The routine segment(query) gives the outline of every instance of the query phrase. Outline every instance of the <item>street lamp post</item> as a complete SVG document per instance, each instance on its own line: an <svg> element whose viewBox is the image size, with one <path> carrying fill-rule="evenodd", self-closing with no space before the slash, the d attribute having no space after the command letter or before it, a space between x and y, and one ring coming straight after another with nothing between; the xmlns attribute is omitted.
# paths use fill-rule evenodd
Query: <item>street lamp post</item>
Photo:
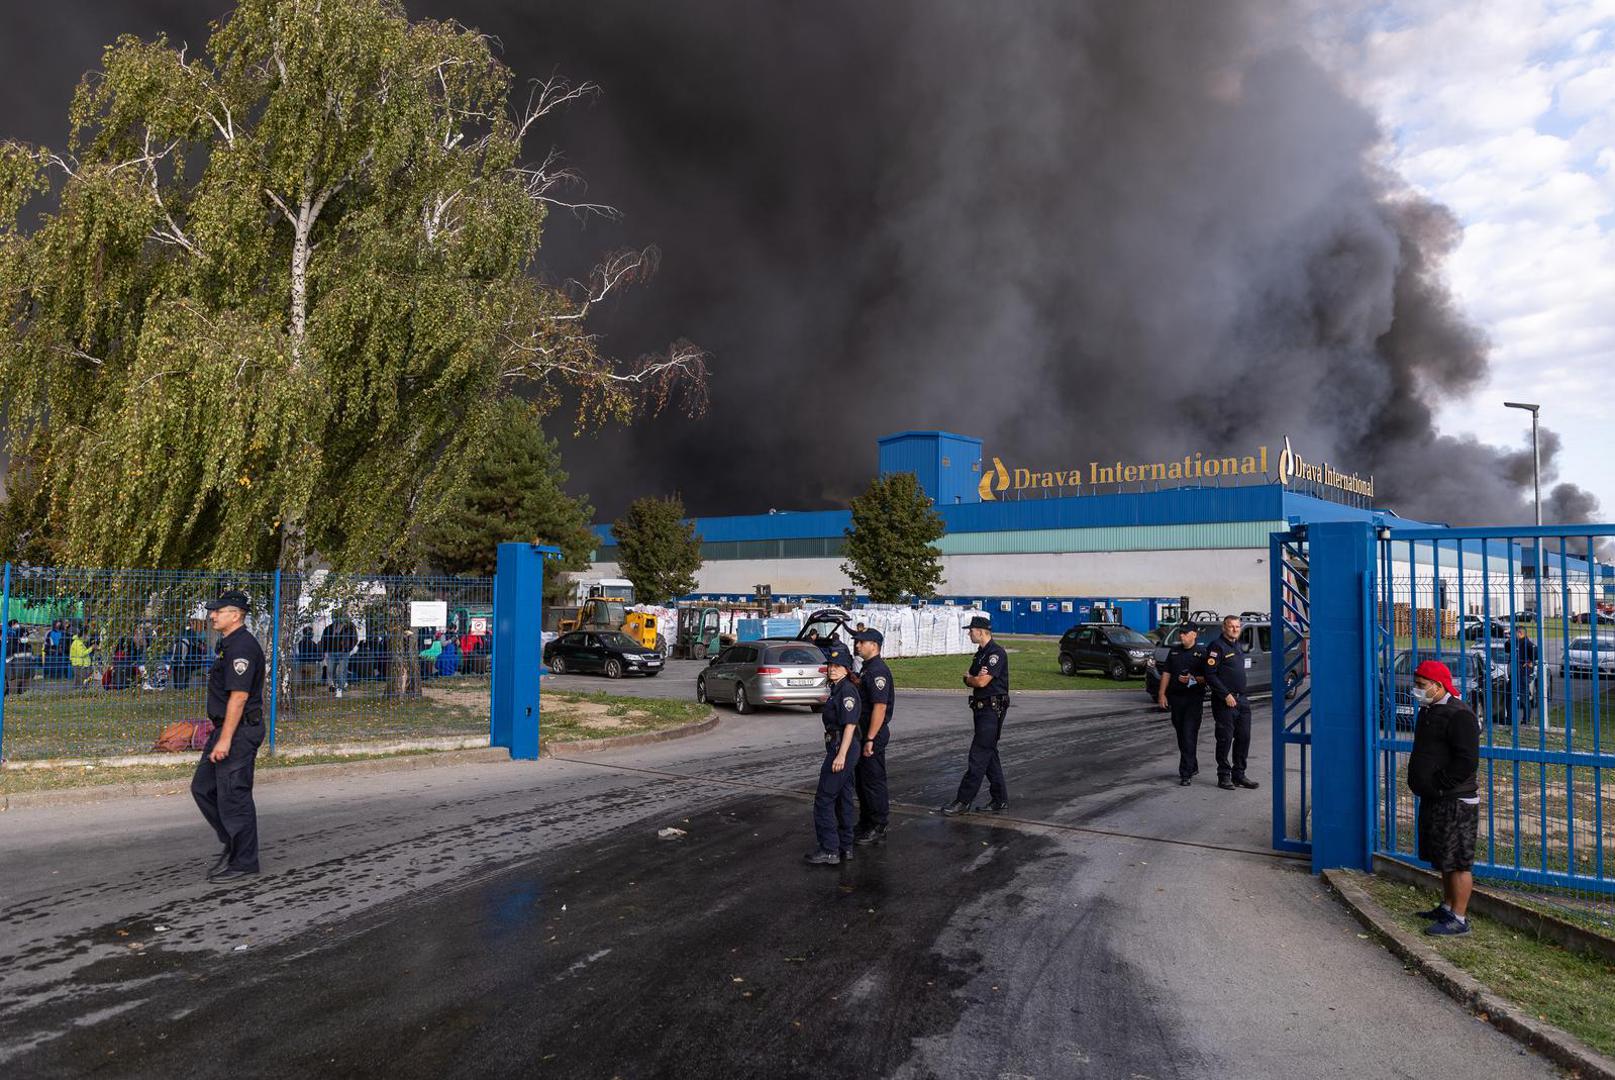
<svg viewBox="0 0 1615 1080"><path fill-rule="evenodd" d="M1539 527L1543 524L1540 482L1539 419L1540 404L1505 402L1505 407L1530 411L1532 418L1533 477L1535 509L1535 524Z"/></svg>

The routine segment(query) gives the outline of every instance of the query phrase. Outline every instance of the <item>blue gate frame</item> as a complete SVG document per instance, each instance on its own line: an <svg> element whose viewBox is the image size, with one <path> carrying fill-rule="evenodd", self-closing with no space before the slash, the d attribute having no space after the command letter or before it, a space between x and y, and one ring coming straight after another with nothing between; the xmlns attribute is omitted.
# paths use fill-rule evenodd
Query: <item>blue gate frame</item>
<svg viewBox="0 0 1615 1080"><path fill-rule="evenodd" d="M1542 528L1383 529L1379 532L1372 645L1376 710L1371 718L1375 792L1369 829L1374 852L1418 864L1416 838L1417 801L1406 788L1404 772L1417 710L1409 692L1412 670L1424 659L1441 660L1452 670L1456 687L1480 718L1480 836L1474 871L1477 877L1600 894L1615 894L1615 838L1604 838L1603 770L1615 768L1615 750L1603 744L1604 695L1615 681L1599 669L1615 660L1615 629L1602 638L1597 606L1608 597L1610 567L1596 560L1596 544L1615 536L1615 525ZM1536 669L1526 677L1519 650L1508 644L1519 628L1536 647ZM1569 551L1573 542L1594 555L1584 558ZM1571 652L1570 645L1584 638L1590 648Z"/></svg>
<svg viewBox="0 0 1615 1080"><path fill-rule="evenodd" d="M1311 750L1312 687L1309 666L1311 623L1308 547L1304 528L1287 533L1275 533L1270 536L1271 615L1274 632L1272 662L1273 710L1272 747L1273 848L1302 855L1311 853L1309 795L1308 790ZM1296 800L1293 814L1290 800L1292 769Z"/></svg>

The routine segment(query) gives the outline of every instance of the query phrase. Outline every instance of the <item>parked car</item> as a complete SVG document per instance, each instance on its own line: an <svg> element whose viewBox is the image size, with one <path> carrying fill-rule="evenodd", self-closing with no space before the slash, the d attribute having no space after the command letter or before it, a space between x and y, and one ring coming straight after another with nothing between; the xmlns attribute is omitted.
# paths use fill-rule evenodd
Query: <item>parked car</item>
<svg viewBox="0 0 1615 1080"><path fill-rule="evenodd" d="M1489 628L1491 638L1495 641L1506 641L1510 635L1509 625L1505 619L1494 616L1489 620L1479 615L1467 615L1463 617L1459 636L1464 640L1480 641L1485 639Z"/></svg>
<svg viewBox="0 0 1615 1080"><path fill-rule="evenodd" d="M1600 625L1615 625L1615 615L1601 610L1595 613L1581 612L1574 613L1570 617L1571 622L1582 624L1590 624L1596 616L1596 622Z"/></svg>
<svg viewBox="0 0 1615 1080"><path fill-rule="evenodd" d="M1245 621L1242 626L1239 643L1246 660L1248 693L1262 693L1272 689L1272 628L1269 622ZM1163 664L1172 645L1176 643L1180 626L1173 626L1166 629L1148 662L1145 677L1145 689L1150 701L1156 700L1159 690L1159 665ZM1215 619L1207 621L1202 618L1205 613L1196 612L1197 618L1189 622L1197 629L1197 649L1203 653L1206 647L1222 633L1221 621Z"/></svg>
<svg viewBox="0 0 1615 1080"><path fill-rule="evenodd" d="M545 665L555 674L586 673L600 673L611 679L620 678L626 674L636 674L654 677L663 670L664 660L659 651L647 648L626 634L609 631L575 631L559 637L545 646L542 654Z"/></svg>
<svg viewBox="0 0 1615 1080"><path fill-rule="evenodd" d="M1567 680L1574 678L1591 678L1594 669L1596 652L1596 667L1600 678L1615 676L1615 636L1600 634L1595 639L1591 636L1578 637L1570 640L1567 645L1562 666L1562 675Z"/></svg>
<svg viewBox="0 0 1615 1080"><path fill-rule="evenodd" d="M701 702L730 703L739 714L749 714L761 705L802 705L817 710L830 695L824 653L808 641L784 640L765 640L734 644L722 650L696 678L696 699Z"/></svg>
<svg viewBox="0 0 1615 1080"><path fill-rule="evenodd" d="M1447 665L1460 694L1478 717L1485 718L1489 688L1494 723L1508 723L1512 710L1510 657L1507 648L1494 648L1489 656L1484 648L1472 648L1458 655L1420 651L1419 660L1436 659ZM1393 662L1393 698L1396 728L1411 731L1415 726L1418 704L1412 694L1414 665L1412 649L1397 652ZM1527 690L1533 703L1539 702L1540 686L1533 679Z"/></svg>
<svg viewBox="0 0 1615 1080"><path fill-rule="evenodd" d="M1075 625L1062 636L1059 649L1059 666L1062 674L1069 676L1085 669L1101 670L1117 681L1144 675L1153 653L1153 646L1149 639L1131 628L1118 623L1091 623Z"/></svg>

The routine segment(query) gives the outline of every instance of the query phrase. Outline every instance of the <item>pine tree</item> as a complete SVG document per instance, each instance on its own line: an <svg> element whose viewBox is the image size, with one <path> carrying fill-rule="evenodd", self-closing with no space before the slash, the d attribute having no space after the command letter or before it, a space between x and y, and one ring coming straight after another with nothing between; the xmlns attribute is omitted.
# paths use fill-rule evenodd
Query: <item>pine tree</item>
<svg viewBox="0 0 1615 1080"><path fill-rule="evenodd" d="M590 526L594 511L585 497L566 494L567 474L562 470L558 445L544 434L536 410L524 401L513 399L501 403L495 425L485 445L476 449L463 496L423 538L428 563L448 574L490 576L496 568L498 543L509 541L534 541L559 547L563 558L545 560L545 603L557 603L564 591L563 573L585 569L599 540Z"/></svg>
<svg viewBox="0 0 1615 1080"><path fill-rule="evenodd" d="M878 604L900 603L911 597L929 599L943 580L939 549L933 544L945 534L944 523L912 473L895 473L872 480L866 491L851 502L852 527L845 531L847 561L840 568Z"/></svg>
<svg viewBox="0 0 1615 1080"><path fill-rule="evenodd" d="M696 573L702 565L699 538L693 524L684 520L684 507L680 496L666 498L645 497L634 501L623 516L613 523L612 529L618 548L618 562L623 575L634 584L637 598L646 603L663 603L692 592L696 585Z"/></svg>

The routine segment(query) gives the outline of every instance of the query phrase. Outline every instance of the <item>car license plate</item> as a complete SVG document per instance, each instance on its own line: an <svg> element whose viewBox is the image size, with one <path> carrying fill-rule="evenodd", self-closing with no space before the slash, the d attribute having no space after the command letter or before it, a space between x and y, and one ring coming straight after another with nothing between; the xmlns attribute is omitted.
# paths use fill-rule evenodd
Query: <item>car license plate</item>
<svg viewBox="0 0 1615 1080"><path fill-rule="evenodd" d="M789 686L800 687L807 687L815 685L818 680L810 678L794 678L786 681Z"/></svg>

